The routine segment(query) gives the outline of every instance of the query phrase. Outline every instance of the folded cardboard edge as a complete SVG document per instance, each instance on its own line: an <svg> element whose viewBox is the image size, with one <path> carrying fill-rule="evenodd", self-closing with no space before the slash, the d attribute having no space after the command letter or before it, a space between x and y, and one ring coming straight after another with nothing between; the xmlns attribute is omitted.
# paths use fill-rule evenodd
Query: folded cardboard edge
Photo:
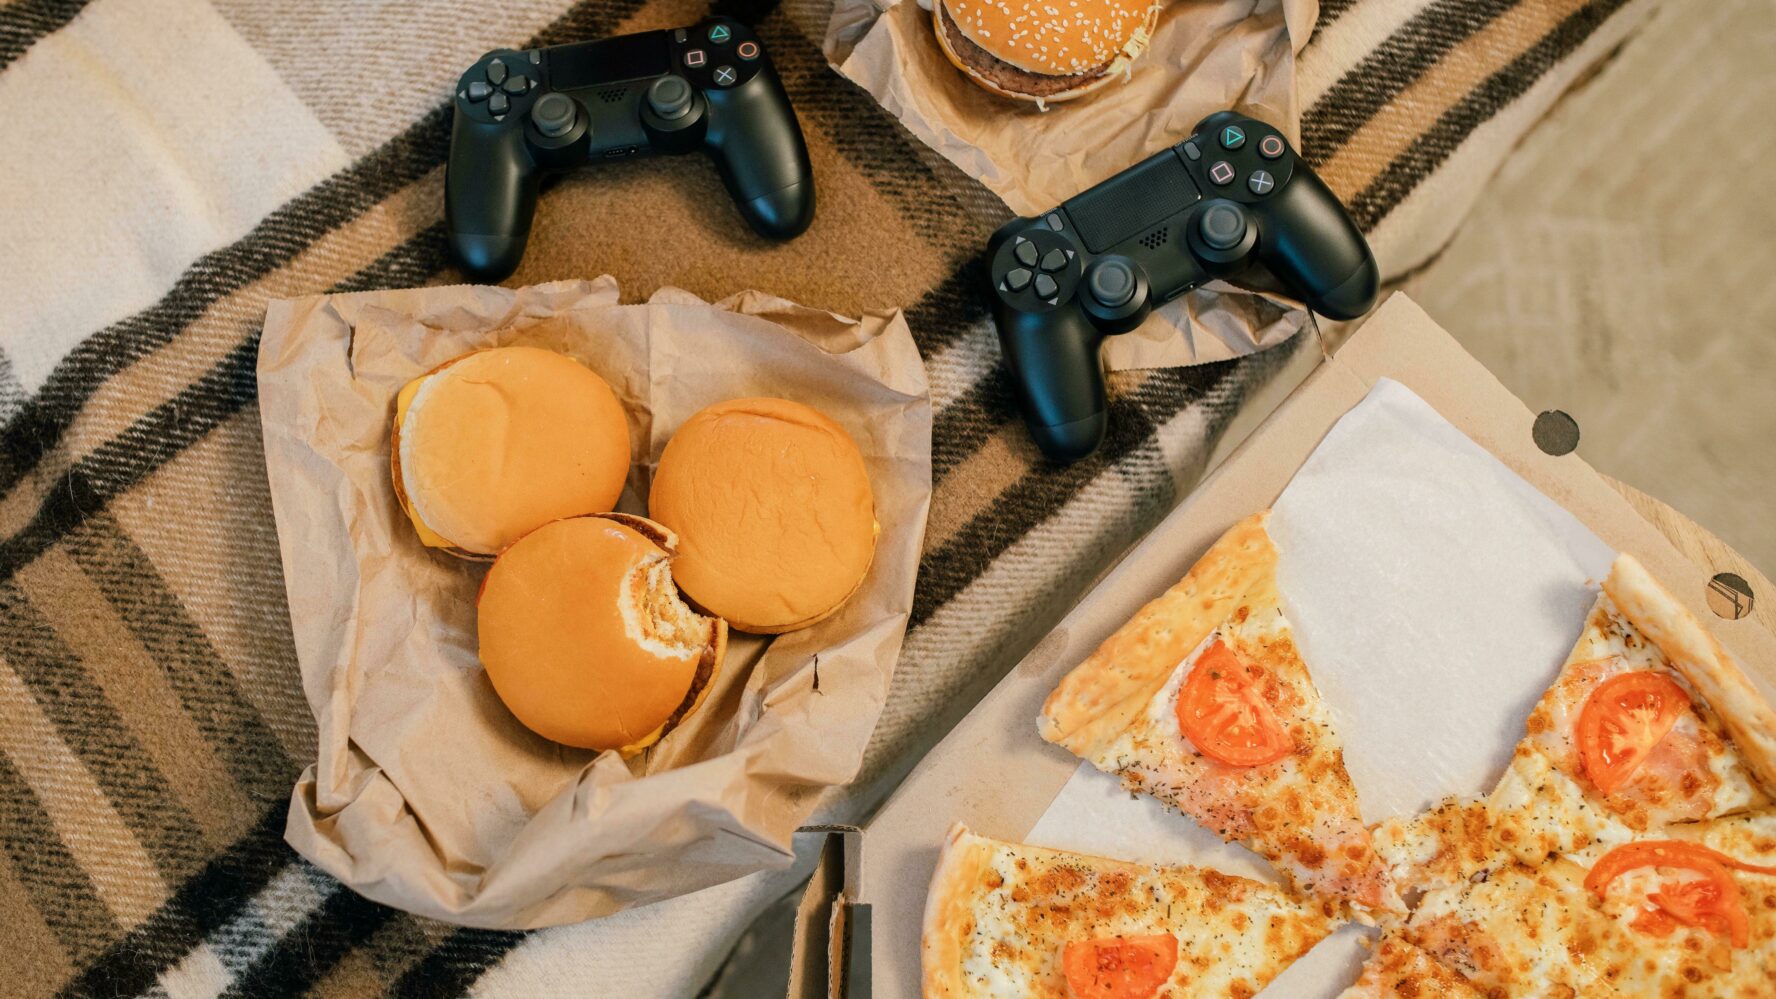
<svg viewBox="0 0 1776 999"><path fill-rule="evenodd" d="M1076 760L1041 743L1033 724L1040 705L1063 671L1082 659L1143 602L1175 581L1230 524L1273 501L1333 424L1383 376L1404 383L1478 443L1597 532L1606 543L1637 555L1751 670L1767 698L1776 690L1776 638L1750 618L1727 622L1704 610L1708 572L1683 555L1576 454L1549 457L1534 447L1531 434L1534 414L1412 300L1396 293L1330 356L1321 361L1191 494L1090 589L1064 620L994 687L918 765L869 822L870 866L852 870L862 894L847 897L885 917L866 937L851 929L882 975L871 979L875 995L887 999L917 993L919 912L944 827L959 819L988 835L1018 840L1029 831L1077 767ZM1015 753L1016 780L998 766ZM984 771L1000 775L994 780L971 779Z"/></svg>
<svg viewBox="0 0 1776 999"><path fill-rule="evenodd" d="M797 836L811 834L821 837L815 868L797 906L793 931L787 999L867 999L870 995L870 906L860 900L862 828L854 825L807 825L797 829Z"/></svg>

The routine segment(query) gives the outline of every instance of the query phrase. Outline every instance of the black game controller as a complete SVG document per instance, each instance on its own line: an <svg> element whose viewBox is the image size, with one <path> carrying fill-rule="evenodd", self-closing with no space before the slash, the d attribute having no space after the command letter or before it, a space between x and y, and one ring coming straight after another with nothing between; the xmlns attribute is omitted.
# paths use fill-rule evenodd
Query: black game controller
<svg viewBox="0 0 1776 999"><path fill-rule="evenodd" d="M1158 306L1215 277L1229 275L1257 262L1313 310L1334 319L1355 319L1372 307L1378 291L1379 271L1362 234L1329 189L1289 147L1277 130L1259 121L1221 111L1200 121L1191 137L1035 218L1019 218L1000 228L989 241L987 255L995 322L1029 430L1044 454L1058 461L1075 461L1093 452L1106 434L1107 402L1098 349L1106 336L1132 331Z"/></svg>
<svg viewBox="0 0 1776 999"><path fill-rule="evenodd" d="M747 26L728 18L711 18L695 26L527 51L497 50L484 55L458 82L446 181L446 218L452 253L463 272L477 280L496 282L513 273L523 255L542 175L591 162L656 153L708 152L741 214L756 232L769 238L788 239L806 231L814 214L815 194L809 158L794 111L762 47Z"/></svg>

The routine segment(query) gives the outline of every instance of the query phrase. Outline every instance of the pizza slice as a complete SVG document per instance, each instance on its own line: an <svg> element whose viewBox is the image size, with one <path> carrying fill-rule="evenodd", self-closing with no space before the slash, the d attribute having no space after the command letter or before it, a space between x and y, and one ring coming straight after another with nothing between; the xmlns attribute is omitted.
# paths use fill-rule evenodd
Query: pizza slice
<svg viewBox="0 0 1776 999"><path fill-rule="evenodd" d="M1532 865L1554 853L1571 853L1595 843L1619 842L1673 823L1696 821L1765 806L1776 783L1776 717L1730 656L1632 556L1621 555L1612 568L1581 635L1559 675L1528 717L1527 732L1487 806L1495 840L1519 859Z"/></svg>
<svg viewBox="0 0 1776 999"><path fill-rule="evenodd" d="M1583 886L1615 932L1592 956L1623 994L1671 999L1749 999L1776 995L1776 812L1768 811L1673 826L1663 833L1613 845L1599 844L1572 859L1584 872Z"/></svg>
<svg viewBox="0 0 1776 999"><path fill-rule="evenodd" d="M1608 918L1590 904L1583 882L1583 871L1568 861L1559 860L1535 869L1513 862L1492 871L1482 880L1428 892L1406 923L1405 936L1441 964L1460 973L1488 999L1540 999L1553 996L1610 999L1629 994L1612 985L1606 964L1596 959L1614 930Z"/></svg>
<svg viewBox="0 0 1776 999"><path fill-rule="evenodd" d="M1488 999L1464 977L1440 963L1424 951L1396 934L1385 934L1365 963L1359 980L1339 994L1337 999Z"/></svg>
<svg viewBox="0 0 1776 999"><path fill-rule="evenodd" d="M947 835L927 898L921 946L923 997L933 999L1248 999L1338 925L1329 904L1297 898L1277 887L1203 868L1144 865L984 838L957 823Z"/></svg>
<svg viewBox="0 0 1776 999"><path fill-rule="evenodd" d="M1451 797L1414 816L1396 816L1377 824L1372 831L1372 842L1400 893L1410 902L1425 891L1460 886L1511 860L1493 843L1486 799Z"/></svg>
<svg viewBox="0 0 1776 999"><path fill-rule="evenodd" d="M1366 919L1373 913L1404 910L1359 814L1356 791L1345 768L1341 740L1295 644L1277 589L1277 549L1266 531L1267 511L1234 525L1177 584L1142 609L1065 678L1047 699L1038 721L1040 735L1121 779L1127 787L1175 807L1225 840L1240 842L1269 860L1295 887L1350 904Z"/></svg>

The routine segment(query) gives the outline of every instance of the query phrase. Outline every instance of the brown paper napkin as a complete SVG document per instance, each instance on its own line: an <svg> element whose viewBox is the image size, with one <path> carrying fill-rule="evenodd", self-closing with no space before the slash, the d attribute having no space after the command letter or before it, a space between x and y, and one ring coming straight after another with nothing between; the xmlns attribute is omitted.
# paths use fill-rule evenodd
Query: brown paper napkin
<svg viewBox="0 0 1776 999"><path fill-rule="evenodd" d="M812 808L819 788L852 779L883 702L907 621L930 495L931 407L922 363L900 312L846 319L752 291L712 304L668 288L641 305L621 305L613 278L516 289L464 286L314 297L274 303L268 312L258 365L266 456L299 662L319 731L319 756L294 788L286 837L299 852L368 898L435 918L484 927L529 928L578 921L695 890L791 861L790 833ZM469 349L515 343L543 346L575 356L606 378L627 408L637 455L621 508L640 513L656 459L675 428L698 408L734 396L779 395L817 406L846 427L866 457L883 532L869 578L843 611L810 629L771 640L735 634L722 675L704 708L650 751L632 761L555 745L524 730L499 702L476 659L473 601L484 567L422 548L396 503L389 480L388 439L394 396L408 380Z"/></svg>

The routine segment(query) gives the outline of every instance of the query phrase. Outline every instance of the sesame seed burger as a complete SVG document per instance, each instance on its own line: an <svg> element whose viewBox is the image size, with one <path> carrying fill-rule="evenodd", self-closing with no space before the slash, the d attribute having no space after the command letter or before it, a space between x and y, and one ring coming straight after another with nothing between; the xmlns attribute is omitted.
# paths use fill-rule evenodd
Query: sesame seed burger
<svg viewBox="0 0 1776 999"><path fill-rule="evenodd" d="M1146 50L1161 6L1152 0L936 0L933 11L934 28L942 51L970 80L1001 96L1044 104L1083 96L1126 74L1131 63Z"/></svg>

